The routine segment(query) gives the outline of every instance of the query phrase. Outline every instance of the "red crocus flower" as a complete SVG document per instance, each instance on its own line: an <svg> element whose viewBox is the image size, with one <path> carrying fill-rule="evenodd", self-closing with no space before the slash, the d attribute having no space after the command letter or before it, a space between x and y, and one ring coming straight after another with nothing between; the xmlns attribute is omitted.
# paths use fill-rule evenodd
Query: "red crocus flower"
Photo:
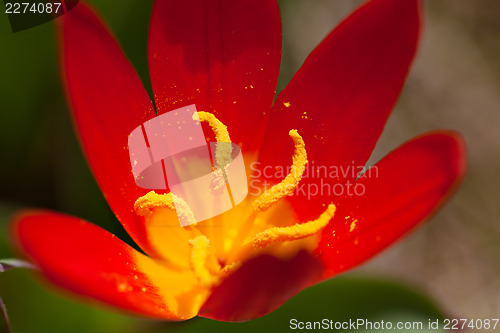
<svg viewBox="0 0 500 333"><path fill-rule="evenodd" d="M40 268L43 275L56 284L74 292L132 312L170 320L184 320L198 315L224 321L244 321L264 315L274 310L302 289L347 270L369 259L435 212L462 179L465 167L464 145L459 134L449 131L427 133L401 145L376 164L377 176L348 173L325 179L304 176L306 165L348 167L366 164L400 91L415 53L419 33L420 13L418 0L368 0L330 33L309 56L291 81L273 103L281 55L281 33L279 12L276 0L180 0L155 1L150 25L148 58L157 114L192 104L212 115L212 126L218 134L225 131L241 147L247 164L258 161L260 168L293 165L285 179L273 179L276 185L259 196L251 195L237 207L208 221L182 229L169 206L169 194L151 193L136 186L131 170L127 141L130 131L156 115L152 102L133 68L108 30L92 10L81 4L62 18L61 31L63 71L75 122L86 156L102 192L120 222L146 254L140 253L108 232L79 218L48 211L25 211L16 216L13 231L20 249ZM296 189L318 183L322 186L363 183L363 195L306 195ZM251 179L263 179L263 175L251 168L247 172L255 171Z"/></svg>

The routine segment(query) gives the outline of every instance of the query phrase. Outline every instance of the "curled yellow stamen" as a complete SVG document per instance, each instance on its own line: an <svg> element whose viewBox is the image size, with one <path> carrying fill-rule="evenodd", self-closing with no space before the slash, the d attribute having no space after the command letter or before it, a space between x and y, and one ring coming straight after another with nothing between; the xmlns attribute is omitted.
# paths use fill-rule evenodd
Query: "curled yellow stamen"
<svg viewBox="0 0 500 333"><path fill-rule="evenodd" d="M209 255L209 241L207 237L203 235L200 235L189 241L189 245L192 247L191 260L191 264L193 271L198 279L202 286L209 287L218 282L217 276L211 274L207 267L207 263Z"/></svg>
<svg viewBox="0 0 500 333"><path fill-rule="evenodd" d="M216 140L219 142L231 142L227 128L227 126L225 125L212 114L208 112L202 111L198 111L197 114L199 120L208 122L212 130L214 131Z"/></svg>
<svg viewBox="0 0 500 333"><path fill-rule="evenodd" d="M218 143L226 143L224 144L217 144L216 154L216 165L221 168L231 162L232 145L230 144L231 142L227 128L227 126L225 125L212 114L208 112L203 111L199 111L197 114L199 120L207 122L214 133L215 134L215 138Z"/></svg>
<svg viewBox="0 0 500 333"><path fill-rule="evenodd" d="M137 199L134 204L134 209L135 213L141 216L147 216L151 214L155 208L168 208L177 212L182 225L188 225L196 223L196 220L193 213L190 208L184 200L171 193L165 194L158 194L153 191L150 191L145 195Z"/></svg>
<svg viewBox="0 0 500 333"><path fill-rule="evenodd" d="M198 120L207 122L215 135L216 142L216 150L215 154L216 160L214 164L216 169L222 171L214 174L214 178L212 180L212 185L211 189L216 191L226 187L224 186L228 183L227 174L227 167L231 160L232 146L227 127L211 113L203 111L198 111L196 115L193 116L194 119L198 118Z"/></svg>
<svg viewBox="0 0 500 333"><path fill-rule="evenodd" d="M280 183L275 185L266 191L255 200L253 204L254 209L258 211L266 209L278 201L285 196L290 195L294 192L296 187L300 181L305 170L305 166L307 163L307 154L304 141L297 131L298 130L290 130L289 135L293 140L295 147L290 173Z"/></svg>
<svg viewBox="0 0 500 333"><path fill-rule="evenodd" d="M251 244L256 248L262 248L277 242L296 240L311 236L321 231L328 223L334 215L336 208L334 204L330 204L324 212L320 216L318 219L304 223L286 227L273 227L257 234Z"/></svg>

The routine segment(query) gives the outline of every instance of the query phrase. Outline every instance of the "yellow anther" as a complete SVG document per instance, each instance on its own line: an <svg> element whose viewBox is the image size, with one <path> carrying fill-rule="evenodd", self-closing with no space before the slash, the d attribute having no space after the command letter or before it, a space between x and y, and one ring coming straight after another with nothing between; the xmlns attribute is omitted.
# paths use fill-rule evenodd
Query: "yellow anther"
<svg viewBox="0 0 500 333"><path fill-rule="evenodd" d="M231 162L232 146L227 127L211 113L203 111L198 111L196 115L192 116L195 120L197 118L201 121L207 122L215 135L216 142L216 151L215 155L216 159L215 164L216 169L222 170L222 174L214 175L212 190L216 191L226 187L224 185L228 183L227 174L227 165Z"/></svg>
<svg viewBox="0 0 500 333"><path fill-rule="evenodd" d="M214 133L215 134L215 138L218 143L228 143L226 144L217 145L216 154L216 158L217 166L221 168L231 162L232 145L230 144L231 142L227 128L227 126L225 125L212 114L208 112L202 111L198 111L197 116L199 120L207 122Z"/></svg>
<svg viewBox="0 0 500 333"><path fill-rule="evenodd" d="M191 265L194 272L199 281L202 286L209 287L218 282L218 280L216 276L210 273L207 267L207 264L209 256L209 241L207 237L203 235L196 237L188 242L192 248L191 259Z"/></svg>
<svg viewBox="0 0 500 333"><path fill-rule="evenodd" d="M251 244L256 248L262 248L277 242L289 241L296 240L311 236L319 232L327 225L334 215L336 208L334 204L330 204L324 212L323 212L318 219L304 223L286 227L273 227L257 234Z"/></svg>
<svg viewBox="0 0 500 333"><path fill-rule="evenodd" d="M135 213L141 216L147 216L151 214L155 208L168 208L177 212L182 225L188 225L196 223L196 220L193 213L190 208L184 200L171 193L165 194L158 194L153 191L150 191L145 195L137 199L134 204L134 209Z"/></svg>
<svg viewBox="0 0 500 333"><path fill-rule="evenodd" d="M225 189L228 182L229 181L225 180L227 176L227 166L226 166L222 169L216 169L212 174L212 176L210 184L210 190L214 193L220 192L221 191Z"/></svg>
<svg viewBox="0 0 500 333"><path fill-rule="evenodd" d="M294 191L300 181L305 170L305 166L307 163L307 154L304 141L297 131L298 130L290 130L289 135L293 140L295 147L290 173L285 178L283 181L275 185L266 191L256 199L253 205L255 210L265 210L285 196L293 194Z"/></svg>
<svg viewBox="0 0 500 333"><path fill-rule="evenodd" d="M227 128L227 126L225 125L212 114L208 112L202 111L198 111L197 114L199 120L208 122L208 123L215 134L215 137L218 142L231 142Z"/></svg>

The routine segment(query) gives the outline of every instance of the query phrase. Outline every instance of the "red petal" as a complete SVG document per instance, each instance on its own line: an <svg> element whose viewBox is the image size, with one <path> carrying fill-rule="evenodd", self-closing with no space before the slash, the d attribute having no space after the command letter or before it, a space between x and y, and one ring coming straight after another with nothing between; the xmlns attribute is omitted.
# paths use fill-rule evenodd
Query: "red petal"
<svg viewBox="0 0 500 333"><path fill-rule="evenodd" d="M179 319L166 309L165 303L156 286L151 283L147 272L143 271L138 258L145 257L111 234L92 224L77 218L61 214L44 211L33 211L19 214L15 219L13 230L15 238L21 250L38 265L45 276L57 285L81 295L99 300L103 302L123 309L150 316L172 319Z"/></svg>
<svg viewBox="0 0 500 333"><path fill-rule="evenodd" d="M376 254L405 234L420 222L430 217L447 199L463 178L465 171L465 146L459 134L452 132L435 132L414 139L397 148L377 164L372 170L368 170L357 182L363 186L365 191L364 195L355 195L339 203L334 219L324 230L317 252L320 256L327 270L325 276L330 276L341 272L359 264ZM359 187L358 194L362 193L363 187Z"/></svg>
<svg viewBox="0 0 500 333"><path fill-rule="evenodd" d="M365 165L382 131L388 117L400 93L416 50L420 24L418 0L373 0L365 3L333 30L310 55L285 89L280 93L272 110L259 160L264 165L286 165L290 163L293 146L287 133L291 129L296 129L305 140L310 165L344 167ZM329 199L316 196L309 201L300 196L291 197L302 219L308 219L318 215L322 208L320 203L324 203ZM353 179L348 176L345 180Z"/></svg>
<svg viewBox="0 0 500 333"><path fill-rule="evenodd" d="M179 1L168 0L155 2L150 26L149 57L151 80L158 112L163 113L186 105L195 104L198 110L214 112L219 119L227 125L233 142L242 143L244 151L248 152L258 148L274 97L278 76L281 53L281 30L278 6L275 0L215 0L211 1L197 0L187 0Z"/></svg>
<svg viewBox="0 0 500 333"><path fill-rule="evenodd" d="M294 257L288 260L281 260L273 256L265 255L249 260L232 275L225 279L221 285L215 289L200 311L200 316L223 321L246 321L263 316L275 310L290 298L303 289L309 286L319 278L324 271L317 259L304 251L299 253Z"/></svg>
<svg viewBox="0 0 500 333"><path fill-rule="evenodd" d="M139 223L134 224L133 204L138 197L144 195L146 191L137 187L132 174L128 149L128 136L132 130L155 115L151 102L137 74L108 30L90 9L81 4L62 17L62 46L63 68L69 98L73 111L74 120L88 161L100 187L114 212L127 230L143 249L148 250L147 241Z"/></svg>

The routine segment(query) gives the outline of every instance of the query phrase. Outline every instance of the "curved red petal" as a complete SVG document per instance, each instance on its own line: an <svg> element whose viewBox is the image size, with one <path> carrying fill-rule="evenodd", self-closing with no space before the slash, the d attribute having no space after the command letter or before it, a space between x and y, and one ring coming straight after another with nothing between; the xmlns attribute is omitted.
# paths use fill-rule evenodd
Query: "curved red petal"
<svg viewBox="0 0 500 333"><path fill-rule="evenodd" d="M134 201L147 192L136 186L131 169L128 147L128 136L132 130L155 115L151 101L141 81L114 38L96 15L83 4L79 4L67 14L63 16L61 28L63 71L69 99L72 108L74 121L86 156L95 177L103 193L114 212L129 233L144 250L148 252L148 244L140 223L134 221L135 217L132 211Z"/></svg>
<svg viewBox="0 0 500 333"><path fill-rule="evenodd" d="M263 255L248 261L233 274L224 280L213 292L200 311L200 316L217 320L237 322L246 321L263 316L275 310L298 292L316 282L323 272L322 266L317 258L303 250L288 260L282 260L270 255Z"/></svg>
<svg viewBox="0 0 500 333"><path fill-rule="evenodd" d="M18 247L40 268L43 275L57 285L78 294L133 312L149 316L171 319L180 319L167 310L165 303L157 288L150 280L147 272L143 270L137 258L145 257L113 235L94 225L78 218L47 211L27 211L19 214L14 218L13 231Z"/></svg>
<svg viewBox="0 0 500 333"><path fill-rule="evenodd" d="M416 50L420 25L419 0L373 0L366 2L335 28L309 56L288 85L279 95L273 108L260 154L259 161L264 165L288 165L293 149L287 132L296 128L305 141L310 165L344 167L365 165L382 131L388 117L400 93ZM291 198L302 219L309 219L320 213L322 206L329 198L316 196L309 201L300 195ZM348 175L343 179L329 179L328 182L339 182L356 179ZM303 185L314 180L306 179Z"/></svg>
<svg viewBox="0 0 500 333"><path fill-rule="evenodd" d="M422 221L430 217L446 200L454 191L464 177L466 156L465 145L460 135L454 132L441 131L423 135L404 144L392 152L364 174L356 183L362 186L358 190L359 195L355 195L340 202L333 221L324 230L316 253L320 256L326 268L325 278L351 268L370 258L401 237Z"/></svg>
<svg viewBox="0 0 500 333"><path fill-rule="evenodd" d="M149 47L149 59L151 80L157 108L160 114L187 105L196 104L197 109L212 112L227 126L233 142L240 144L245 152L256 150L259 146L275 93L281 54L281 27L278 7L275 0L186 0L180 1L169 0L155 2L150 26Z"/></svg>

